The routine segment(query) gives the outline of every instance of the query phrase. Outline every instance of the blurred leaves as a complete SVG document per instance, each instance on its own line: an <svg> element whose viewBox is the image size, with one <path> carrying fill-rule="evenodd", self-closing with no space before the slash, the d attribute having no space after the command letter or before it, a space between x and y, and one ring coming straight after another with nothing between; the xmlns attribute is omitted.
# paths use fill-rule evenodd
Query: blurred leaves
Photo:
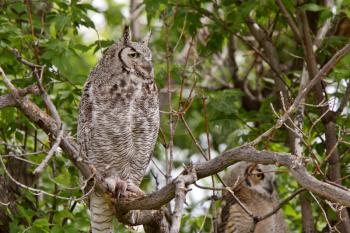
<svg viewBox="0 0 350 233"><path fill-rule="evenodd" d="M189 0L172 1L144 0L138 7L142 9L140 35L145 35L150 28L154 32L149 46L153 52L154 71L160 95L162 130L167 143L170 137L169 122L169 91L172 96L171 102L173 111L180 111L190 128L190 133L180 118L174 114L173 121L175 126L174 145L176 155L173 163L177 169L190 161L202 160L190 134L196 139L206 152L208 148L205 129L205 118L208 117L212 154L218 154L222 148L236 147L254 139L273 125L281 113L278 94L274 92L275 86L270 68L251 47L260 50L260 45L254 41L245 23L248 16L256 20L257 25L267 32L276 46L281 65L285 70L284 76L293 100L299 88L303 50L295 41L286 21L273 0L257 1L236 1L224 0L220 2ZM112 0L104 0L102 10L90 1L41 0L32 2L29 13L27 4L20 1L0 1L0 65L17 87L25 87L36 82L32 70L17 61L10 49L15 48L29 61L46 66L43 83L58 110L67 130L75 137L76 133L79 101L84 82L103 51L119 39L129 11L127 3L116 3ZM20 189L17 194L16 211L8 210L10 232L53 232L57 233L76 232L89 232L89 219L85 203L69 201L31 193L27 190ZM15 145L15 149L0 144L0 155L6 155L12 150L20 154L24 150L38 153L26 156L29 161L40 164L51 144L46 135L14 108L6 108L0 110L0 141ZM79 197L83 195L79 187L79 173L60 150L51 163L35 186L48 192L65 197ZM318 160L323 160L325 153L323 126L318 121L318 110L313 106L307 106L303 132L309 136L306 140L305 153L313 153ZM209 200L202 200L197 203L190 203L182 220L182 232L212 232L212 215L202 204ZM343 97L349 81L350 56L346 56L324 81L334 91L327 94L328 99L335 99L336 107ZM339 135L344 142L338 144L343 164L341 173L345 176L350 174L349 164L350 160L348 145L350 137L349 105L337 120ZM298 7L291 1L283 1L291 15L299 7L313 14L316 28L332 16L328 8L313 1ZM323 64L350 38L343 35L334 35L326 38L317 52L318 63ZM290 152L287 140L287 129L281 128L259 145L259 148L282 152ZM284 206L284 213L288 219L292 232L301 232L300 209L297 199ZM277 176L281 196L285 197L299 186L286 172ZM232 34L240 35L235 44L235 58L238 66L237 77L232 74L232 68L228 62L228 43ZM254 98L260 101L256 108L250 110L244 101L247 96L247 88ZM142 184L144 190L155 190L153 176L147 174ZM154 156L164 163L166 150L159 142ZM350 16L349 3L345 2L338 10ZM45 110L41 97L30 96L32 100ZM324 219L318 217L317 224L319 230L326 225ZM0 95L8 94L4 84L0 82ZM132 232L123 227L119 223L117 232ZM238 87L236 78L245 83L243 88ZM207 115L205 115L203 101L205 97L207 105ZM26 169L31 173L36 165L29 165ZM100 25L95 25L94 20L97 16ZM168 38L168 54L164 38ZM172 81L168 90L168 75ZM349 186L349 179L345 179L344 184ZM323 164L321 169L327 170L327 166ZM211 193L203 191L208 198ZM318 214L316 205L313 214ZM331 210L329 216L335 219Z"/></svg>

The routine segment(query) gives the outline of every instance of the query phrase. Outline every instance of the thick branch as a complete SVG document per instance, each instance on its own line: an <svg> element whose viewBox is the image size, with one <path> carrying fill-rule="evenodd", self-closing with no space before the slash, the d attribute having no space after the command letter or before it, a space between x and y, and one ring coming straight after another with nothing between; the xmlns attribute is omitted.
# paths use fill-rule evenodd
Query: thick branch
<svg viewBox="0 0 350 233"><path fill-rule="evenodd" d="M350 192L327 183L318 180L310 175L302 164L296 163L295 156L289 154L265 151L259 151L249 146L245 146L230 150L211 160L198 164L194 165L194 169L199 180L200 179L218 173L234 163L241 160L265 164L277 164L285 166L290 170L291 174L295 177L299 184L318 195L322 196L331 201L339 203L345 206L350 206ZM160 190L151 194L129 202L121 200L117 207L125 210L142 209L156 209L169 202L175 195L175 184L172 182ZM58 126L54 120L40 109L36 105L26 98L16 99L18 108L34 123L43 129L46 133L55 135L58 131ZM89 177L93 174L94 170L83 161L79 153L79 148L75 140L65 134L62 138L61 147L84 176ZM97 178L97 184L100 189L106 191L102 181ZM10 83L4 77L5 82ZM350 43L348 47L350 48Z"/></svg>
<svg viewBox="0 0 350 233"><path fill-rule="evenodd" d="M232 149L213 159L199 164L193 165L198 179L213 175L223 170L237 161L243 160L253 162L265 164L279 164L287 167L300 185L315 193L328 199L346 206L350 206L350 193L335 186L320 181L308 174L304 166L295 163L295 158L293 155L274 152L262 151L258 151L251 147L246 146ZM125 210L140 209L155 209L159 208L164 204L169 202L175 195L175 184L172 182L158 191L144 197L139 198L130 202L122 201L117 206ZM53 119L41 110L33 103L26 98L22 98L18 103L18 107L32 122L36 124L49 134L54 134L58 132L57 125ZM70 159L85 177L90 177L94 172L92 168L83 161L78 151L78 146L75 140L65 135L62 139L60 147L66 152ZM107 190L99 178L96 185L101 189L105 191Z"/></svg>
<svg viewBox="0 0 350 233"><path fill-rule="evenodd" d="M309 174L303 165L296 163L296 157L290 154L265 151L259 151L249 146L245 146L230 150L211 160L199 164L193 165L199 180L200 179L215 174L238 161L246 161L264 164L276 164L286 166L301 186L331 201L339 203L345 206L350 206L350 192L348 191L318 180ZM158 208L172 199L175 195L175 185L173 182L162 188L162 189L147 196L139 198L130 202L123 202L119 203L119 207L127 210L136 209L154 209Z"/></svg>

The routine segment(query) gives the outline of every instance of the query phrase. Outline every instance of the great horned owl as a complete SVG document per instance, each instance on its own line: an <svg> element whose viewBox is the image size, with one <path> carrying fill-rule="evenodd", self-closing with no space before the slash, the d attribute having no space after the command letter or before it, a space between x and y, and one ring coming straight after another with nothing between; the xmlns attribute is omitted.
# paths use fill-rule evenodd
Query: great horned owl
<svg viewBox="0 0 350 233"><path fill-rule="evenodd" d="M78 141L80 146L81 154L86 156L86 160L94 166L97 172L103 176L111 192L118 196L127 196L132 193L140 193L139 186L150 160L156 141L159 128L159 105L157 89L154 80L151 51L148 47L149 34L143 42L132 42L129 27L125 27L122 39L107 49L97 65L92 71L84 87L79 110L78 133ZM110 233L114 231L112 221L114 210L110 204L101 193L95 191L90 195L89 206L91 217L91 229L93 233Z"/></svg>
<svg viewBox="0 0 350 233"><path fill-rule="evenodd" d="M233 165L223 179L227 185L233 189L235 195L252 214L256 216L262 216L272 211L278 204L278 199L276 190L274 169L276 168L272 165L264 165L251 163L242 161ZM258 233L284 233L288 232L286 226L283 215L281 210L263 221L257 223L254 231L253 220L236 202L230 192L224 190L223 195L223 206L221 212L221 222L219 228L219 233L247 233L251 232Z"/></svg>

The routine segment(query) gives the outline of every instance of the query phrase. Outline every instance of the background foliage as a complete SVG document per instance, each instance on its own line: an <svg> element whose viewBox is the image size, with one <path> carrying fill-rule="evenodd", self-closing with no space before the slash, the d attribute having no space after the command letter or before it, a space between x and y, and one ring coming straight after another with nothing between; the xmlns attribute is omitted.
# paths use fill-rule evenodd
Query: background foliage
<svg viewBox="0 0 350 233"><path fill-rule="evenodd" d="M129 2L118 2L107 0L102 2L53 0L45 1L12 1L0 0L0 65L17 87L25 87L36 82L32 71L18 61L11 49L17 49L24 58L34 63L46 66L43 83L57 108L66 128L75 137L77 125L78 108L82 87L90 71L106 48L119 38L124 23L137 22L133 29L137 31L137 40L151 28L153 35L150 46L153 53L156 80L160 93L162 124L162 132L156 148L154 161L142 185L144 190L152 191L166 182L154 163L160 167L163 173L170 172L174 178L185 163L203 160L183 122L176 114L169 119L169 111L186 111L184 117L194 137L207 153L206 117L209 125L211 156L215 156L227 148L235 147L254 139L274 124L277 118L273 111L272 105L277 114L283 112L272 69L261 57L257 51L263 51L262 47L252 36L246 20L249 16L254 18L256 23L264 27L276 49L282 72L281 76L291 99L298 93L303 62L304 50L297 42L275 2L271 0L257 1L202 1L192 0L170 1L146 0L142 3L133 1L139 14L134 20L130 18ZM61 197L81 197L78 171L60 150L40 178L30 174L45 156L51 143L46 135L13 107L0 110L0 153L8 169L14 177L26 185L40 189ZM0 205L0 232L88 232L89 224L86 206L82 200L64 199L45 195L20 188L10 181L1 166L0 179L4 191L13 193L15 201L8 206ZM193 188L182 222L182 232L211 232L213 214L211 202L212 191ZM319 162L326 158L324 127L314 99L311 94L306 101L303 133L307 145L304 150L306 156L313 155ZM350 56L346 56L333 70L323 83L331 108L337 110L349 83L349 72ZM338 145L341 161L341 173L344 178L350 175L349 160L350 125L348 103L336 120L337 136L342 139ZM334 26L334 31L328 35L316 53L319 64L325 63L336 50L349 41L350 25L345 19L343 27ZM301 6L296 6L293 1L284 1L288 11L294 14L299 7L307 10L313 35L333 13L321 1L309 1ZM286 128L281 128L269 139L259 144L259 148L292 153ZM301 232L301 219L299 198L295 198L283 207L291 232ZM281 167L278 177L280 198L286 197L299 186ZM313 208L314 224L319 232L327 226L320 208L311 196L307 196ZM335 1L337 15L350 16L349 1ZM332 223L336 221L336 214L323 203L329 219ZM173 149L174 166L171 172L165 163L171 153ZM42 109L46 108L40 97L30 96ZM0 94L9 93L2 82L0 83ZM207 186L211 186L211 178L199 182ZM171 135L169 122L175 125L175 134ZM322 163L320 169L327 173L327 163ZM120 225L120 232L134 232ZM309 165L309 172L315 171L314 163ZM349 179L344 179L342 184L349 187ZM171 95L171 109L169 103L169 88ZM315 173L320 180L326 178ZM173 146L168 145L173 136ZM216 201L217 210L221 204Z"/></svg>

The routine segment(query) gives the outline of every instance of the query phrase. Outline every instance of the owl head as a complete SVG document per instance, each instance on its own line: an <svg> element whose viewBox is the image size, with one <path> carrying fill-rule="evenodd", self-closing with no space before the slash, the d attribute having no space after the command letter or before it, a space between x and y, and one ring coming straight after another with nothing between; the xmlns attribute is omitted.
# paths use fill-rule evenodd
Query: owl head
<svg viewBox="0 0 350 233"><path fill-rule="evenodd" d="M124 69L130 73L134 73L138 76L145 78L152 78L153 76L152 54L150 49L148 47L148 43L152 32L149 32L145 39L140 42L132 42L131 37L130 27L126 25L124 29L123 36L120 42L122 45L118 55Z"/></svg>
<svg viewBox="0 0 350 233"><path fill-rule="evenodd" d="M224 177L225 182L228 186L238 188L243 186L251 190L260 195L269 198L273 198L276 194L275 170L275 166L271 165L266 165L258 164L242 161L233 165L230 169L228 173Z"/></svg>

